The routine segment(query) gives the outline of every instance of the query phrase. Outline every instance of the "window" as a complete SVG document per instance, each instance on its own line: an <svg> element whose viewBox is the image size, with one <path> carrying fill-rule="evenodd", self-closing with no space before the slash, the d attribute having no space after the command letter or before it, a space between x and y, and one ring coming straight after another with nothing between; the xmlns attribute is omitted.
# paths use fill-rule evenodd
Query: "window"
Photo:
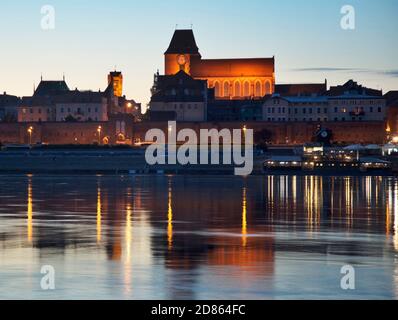
<svg viewBox="0 0 398 320"><path fill-rule="evenodd" d="M215 90L215 95L216 97L220 97L221 95L220 89L220 85L218 81L216 81L214 86Z"/></svg>
<svg viewBox="0 0 398 320"><path fill-rule="evenodd" d="M256 97L260 97L262 96L261 83L260 81L257 81L255 85L255 95Z"/></svg>
<svg viewBox="0 0 398 320"><path fill-rule="evenodd" d="M225 83L224 81L224 97L229 97L230 95L230 84L227 80Z"/></svg>
<svg viewBox="0 0 398 320"><path fill-rule="evenodd" d="M241 95L241 87L240 82L236 81L235 84L234 88L235 92L235 96L238 97L242 96Z"/></svg>
<svg viewBox="0 0 398 320"><path fill-rule="evenodd" d="M378 107L378 112L381 113L382 111L381 107Z"/></svg>
<svg viewBox="0 0 398 320"><path fill-rule="evenodd" d="M244 95L245 97L249 97L251 95L250 88L250 84L247 80L244 84Z"/></svg>
<svg viewBox="0 0 398 320"><path fill-rule="evenodd" d="M271 94L271 84L268 80L265 84L265 92L266 96L267 94Z"/></svg>

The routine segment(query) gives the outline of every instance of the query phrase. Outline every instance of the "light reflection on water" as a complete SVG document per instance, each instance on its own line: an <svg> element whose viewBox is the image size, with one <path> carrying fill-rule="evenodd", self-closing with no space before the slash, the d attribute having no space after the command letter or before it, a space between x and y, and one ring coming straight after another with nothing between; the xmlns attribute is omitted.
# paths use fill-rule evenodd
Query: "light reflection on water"
<svg viewBox="0 0 398 320"><path fill-rule="evenodd" d="M268 299L312 298L323 299L379 298L396 299L398 294L398 179L390 177L273 176L244 178L233 177L157 176L0 176L0 298L71 299L93 298L106 299ZM357 290L349 292L340 290L340 268L348 263L357 268ZM48 292L40 290L41 265L54 265L56 272L56 291Z"/></svg>

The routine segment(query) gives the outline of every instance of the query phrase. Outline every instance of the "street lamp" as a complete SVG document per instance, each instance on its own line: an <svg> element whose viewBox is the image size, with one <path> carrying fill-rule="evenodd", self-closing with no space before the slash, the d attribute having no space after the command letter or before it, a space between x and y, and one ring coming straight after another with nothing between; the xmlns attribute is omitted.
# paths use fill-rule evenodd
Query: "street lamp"
<svg viewBox="0 0 398 320"><path fill-rule="evenodd" d="M101 143L101 138L102 126L98 126L97 130L98 134L98 142L100 146Z"/></svg>
<svg viewBox="0 0 398 320"><path fill-rule="evenodd" d="M32 145L32 137L33 129L35 129L31 126L30 126L27 131L29 135L29 144Z"/></svg>

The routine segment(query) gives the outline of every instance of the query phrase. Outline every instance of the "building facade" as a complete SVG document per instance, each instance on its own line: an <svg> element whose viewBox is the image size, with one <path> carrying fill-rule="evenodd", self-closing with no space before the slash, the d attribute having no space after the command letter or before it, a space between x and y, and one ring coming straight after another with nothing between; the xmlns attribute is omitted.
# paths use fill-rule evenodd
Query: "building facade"
<svg viewBox="0 0 398 320"><path fill-rule="evenodd" d="M168 75L162 76L158 74L155 75L154 85L152 89L152 95L150 103L150 112L167 113L173 112L175 115L175 120L180 122L193 121L202 122L207 120L207 103L208 97L207 82L204 80L196 80L183 71L180 71L173 75Z"/></svg>
<svg viewBox="0 0 398 320"><path fill-rule="evenodd" d="M275 83L275 57L269 58L227 59L203 59L200 53L192 30L176 30L169 46L165 53L165 75L173 75L180 71L184 71L195 79L207 80L208 88L214 88L216 99L258 99L265 95L274 93Z"/></svg>
<svg viewBox="0 0 398 320"><path fill-rule="evenodd" d="M386 102L382 95L371 89L364 88L349 80L345 85L331 88L330 90L320 95L315 94L307 96L282 96L278 94L273 95L265 99L263 106L263 120L270 122L345 122L368 121L385 121L387 113L386 106Z"/></svg>
<svg viewBox="0 0 398 320"><path fill-rule="evenodd" d="M17 116L18 122L75 122L108 121L109 115L122 114L133 115L137 119L141 117L141 105L123 95L123 77L121 72L115 71L108 74L108 85L105 91L88 91L70 90L65 81L46 81L42 80L32 96L28 97L23 97L17 108Z"/></svg>
<svg viewBox="0 0 398 320"><path fill-rule="evenodd" d="M55 105L55 115L56 113L55 122L61 122L65 121L74 122L72 121L85 122L90 121L101 122L108 121L108 109L107 100L101 92L81 92L76 90L59 97Z"/></svg>
<svg viewBox="0 0 398 320"><path fill-rule="evenodd" d="M5 92L0 96L0 122L16 122L18 117L18 107L20 103L20 99L17 96L9 95Z"/></svg>

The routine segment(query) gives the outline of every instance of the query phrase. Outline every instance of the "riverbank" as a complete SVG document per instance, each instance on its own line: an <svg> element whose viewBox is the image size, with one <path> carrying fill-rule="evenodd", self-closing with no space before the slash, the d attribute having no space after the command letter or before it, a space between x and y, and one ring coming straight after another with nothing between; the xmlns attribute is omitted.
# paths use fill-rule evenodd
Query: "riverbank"
<svg viewBox="0 0 398 320"><path fill-rule="evenodd" d="M234 175L237 166L233 165L154 165L148 165L145 156L145 148L68 148L50 149L42 148L26 150L12 150L0 152L0 174L179 174L202 175ZM264 162L274 155L294 154L294 148L278 148L269 150L265 154L255 153L252 175L281 175L296 175L300 176L311 175L339 176L348 174L353 176L362 175L395 175L398 171L398 159L391 158L392 170L387 171L379 170L364 172L357 170L323 170L319 172L304 170L275 169L271 170L264 168Z"/></svg>
<svg viewBox="0 0 398 320"><path fill-rule="evenodd" d="M15 173L32 174L36 173L53 174L153 174L182 174L215 175L219 174L226 175L234 175L236 165L190 165L186 166L182 165L148 165L145 159L145 150L141 149L111 150L98 149L96 150L81 150L71 149L69 150L48 150L14 151L0 152L0 173ZM266 158L264 155L256 155L254 161L253 175L258 175L263 173L263 164Z"/></svg>

